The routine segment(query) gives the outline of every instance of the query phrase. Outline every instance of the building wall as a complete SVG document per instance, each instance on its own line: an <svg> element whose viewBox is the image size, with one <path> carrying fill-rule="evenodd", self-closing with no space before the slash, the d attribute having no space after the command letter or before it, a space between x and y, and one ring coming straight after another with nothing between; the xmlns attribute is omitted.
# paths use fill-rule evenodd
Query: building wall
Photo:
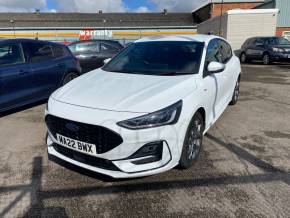
<svg viewBox="0 0 290 218"><path fill-rule="evenodd" d="M277 27L290 27L290 0L276 0L276 9L277 7L280 11L277 22Z"/></svg>
<svg viewBox="0 0 290 218"><path fill-rule="evenodd" d="M223 10L222 12L224 13L230 10L235 9L251 9L255 7L261 3L224 3L223 6ZM221 14L221 10L222 4L218 3L214 3L212 6L212 17L219 16Z"/></svg>
<svg viewBox="0 0 290 218"><path fill-rule="evenodd" d="M221 36L227 39L235 51L240 49L241 46L247 38L258 36L268 36L275 35L276 27L277 15L273 15L273 13L245 13L231 14L225 13L222 17L222 32ZM220 16L211 19L202 23L197 26L198 33L205 34L211 33L215 35L219 35Z"/></svg>
<svg viewBox="0 0 290 218"><path fill-rule="evenodd" d="M200 34L204 34L219 35L222 37L227 38L227 36L228 30L227 32L228 24L228 16L229 15L225 14L221 17L223 18L221 20L220 17L221 16L215 17L202 23L197 26L197 32ZM221 35L220 32L220 26L221 28Z"/></svg>
<svg viewBox="0 0 290 218"><path fill-rule="evenodd" d="M277 15L273 15L273 13L260 13L258 14L235 14L229 15L228 22L228 31L227 38L231 44L234 50L240 49L245 40L248 38L256 36L271 36L275 35L276 31L276 27Z"/></svg>
<svg viewBox="0 0 290 218"><path fill-rule="evenodd" d="M196 27L192 26L193 27L177 27L157 28L159 27L151 28L109 28L103 29L105 28L81 29L83 28L75 29L66 28L54 29L24 29L26 28L18 29L0 29L0 38L30 38L34 39L37 38L41 40L46 40L58 42L64 42L68 43L82 39L111 39L118 40L123 44L148 36L174 35L193 35L197 33Z"/></svg>

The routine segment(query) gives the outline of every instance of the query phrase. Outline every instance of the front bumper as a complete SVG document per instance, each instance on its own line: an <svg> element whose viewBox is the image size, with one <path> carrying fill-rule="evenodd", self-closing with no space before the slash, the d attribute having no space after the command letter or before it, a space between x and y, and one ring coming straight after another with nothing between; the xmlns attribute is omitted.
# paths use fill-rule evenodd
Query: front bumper
<svg viewBox="0 0 290 218"><path fill-rule="evenodd" d="M273 52L271 55L271 60L274 61L290 62L290 53L279 53Z"/></svg>
<svg viewBox="0 0 290 218"><path fill-rule="evenodd" d="M49 112L46 110L46 115L50 114L51 115L67 119L90 124L101 125L121 135L124 141L121 144L105 153L95 155L96 162L100 160L107 161L113 165L113 168L106 168L82 159L87 157L78 158L59 151L54 145L58 143L53 134L49 132L47 139L48 151L49 154L75 165L89 170L116 178L121 178L140 177L160 173L168 170L174 167L178 164L182 148L185 130L182 125L177 124L173 126L166 126L141 130L130 130L117 126L115 122L141 115L125 112L101 111L97 109L84 108L59 102L53 100L53 107L51 106L51 102L49 102ZM143 164L135 164L136 161L144 159L145 157L131 158L132 155L145 145L154 142L162 140L163 142L161 159L160 160ZM112 117L118 117L119 120L113 120Z"/></svg>

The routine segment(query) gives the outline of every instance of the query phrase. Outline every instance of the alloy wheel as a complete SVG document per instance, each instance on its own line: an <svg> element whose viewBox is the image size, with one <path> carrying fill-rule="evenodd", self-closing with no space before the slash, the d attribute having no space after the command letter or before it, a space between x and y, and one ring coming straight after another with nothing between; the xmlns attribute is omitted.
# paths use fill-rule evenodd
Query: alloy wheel
<svg viewBox="0 0 290 218"><path fill-rule="evenodd" d="M190 160L194 160L197 156L199 153L201 147L202 141L202 122L201 120L197 118L193 123L192 125L193 125L190 131L188 141L188 153L187 151L188 159Z"/></svg>
<svg viewBox="0 0 290 218"><path fill-rule="evenodd" d="M263 64L268 65L270 63L270 59L269 54L268 56L267 54L263 56Z"/></svg>

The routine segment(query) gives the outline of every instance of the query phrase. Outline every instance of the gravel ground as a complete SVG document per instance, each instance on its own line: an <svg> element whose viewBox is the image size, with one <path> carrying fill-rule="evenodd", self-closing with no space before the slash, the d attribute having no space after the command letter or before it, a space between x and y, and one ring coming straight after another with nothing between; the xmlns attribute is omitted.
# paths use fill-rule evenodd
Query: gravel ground
<svg viewBox="0 0 290 218"><path fill-rule="evenodd" d="M0 120L0 217L216 217L290 217L290 69L290 65L278 65L265 67L257 64L243 65L243 76L241 86L241 95L239 103L235 106L229 107L218 121L205 137L203 150L199 160L190 170L184 170L174 169L165 173L144 178L125 180L115 180L79 169L63 163L48 161L44 140L46 130L43 116L44 104L33 105L3 114Z"/></svg>

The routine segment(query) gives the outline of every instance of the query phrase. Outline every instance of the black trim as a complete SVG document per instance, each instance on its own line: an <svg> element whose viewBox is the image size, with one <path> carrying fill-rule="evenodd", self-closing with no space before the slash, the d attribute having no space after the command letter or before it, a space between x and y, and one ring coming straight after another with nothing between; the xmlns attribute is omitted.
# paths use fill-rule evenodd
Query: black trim
<svg viewBox="0 0 290 218"><path fill-rule="evenodd" d="M121 171L120 169L115 166L112 162L112 161L106 159L90 156L92 155L87 155L80 152L76 151L73 150L57 144L55 143L52 144L52 145L55 151L59 153L64 156L81 163L99 168L112 171Z"/></svg>
<svg viewBox="0 0 290 218"><path fill-rule="evenodd" d="M57 134L58 134L77 140L96 145L96 150L98 154L105 153L113 149L123 143L122 137L117 133L109 129L102 126L93 125L65 119L55 116L49 114L45 117L45 121L49 130L55 139ZM77 127L76 131L72 130L67 127L68 123Z"/></svg>

